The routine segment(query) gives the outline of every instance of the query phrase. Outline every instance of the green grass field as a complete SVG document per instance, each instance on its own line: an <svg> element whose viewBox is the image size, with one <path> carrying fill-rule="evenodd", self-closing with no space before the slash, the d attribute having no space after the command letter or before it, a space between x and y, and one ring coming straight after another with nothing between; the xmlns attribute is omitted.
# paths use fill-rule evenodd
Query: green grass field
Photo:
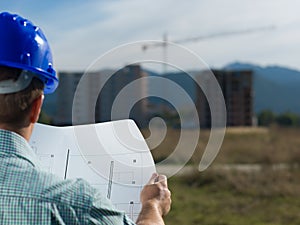
<svg viewBox="0 0 300 225"><path fill-rule="evenodd" d="M181 176L174 176L169 179L169 186L172 192L172 209L166 218L166 224L233 225L292 225L300 224L300 171L299 167L300 157L300 129L273 127L269 129L246 129L242 128L228 129L220 153L210 168L202 172L195 171ZM178 130L170 130L166 139L158 148L152 151L156 161L162 160L169 155L174 146L177 142ZM201 131L199 143L195 152L188 164L196 168L200 160L209 135L209 131ZM235 164L250 164L260 165L260 170L243 171L223 169L215 165L233 165ZM274 169L274 165L285 165L281 168Z"/></svg>
<svg viewBox="0 0 300 225"><path fill-rule="evenodd" d="M166 224L184 224L227 225L259 225L266 224L270 225L289 224L300 224L300 203L299 199L300 195L300 171L273 171L267 168L261 172L248 173L233 171L216 171L208 170L202 173L197 173L186 175L182 177L173 177L169 179L169 185L172 192L172 197L173 203L171 212L166 218Z"/></svg>

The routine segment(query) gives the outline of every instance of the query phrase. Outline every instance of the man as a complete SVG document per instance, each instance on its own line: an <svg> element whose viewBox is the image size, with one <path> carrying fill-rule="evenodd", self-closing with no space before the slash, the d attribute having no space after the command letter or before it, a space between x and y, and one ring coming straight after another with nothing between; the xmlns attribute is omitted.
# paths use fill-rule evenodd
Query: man
<svg viewBox="0 0 300 225"><path fill-rule="evenodd" d="M51 174L43 172L39 169L39 163L36 156L28 143L34 126L38 119L43 101L44 93L52 93L58 85L58 79L52 65L52 56L50 48L43 32L29 21L19 16L8 13L0 13L0 20L0 143L0 224L134 224L124 213L113 208L110 202L82 179L72 180L63 180ZM166 177L162 175L153 174L149 182L143 189L141 193L142 209L135 224L164 224L163 217L169 212L171 202L170 193L168 189Z"/></svg>

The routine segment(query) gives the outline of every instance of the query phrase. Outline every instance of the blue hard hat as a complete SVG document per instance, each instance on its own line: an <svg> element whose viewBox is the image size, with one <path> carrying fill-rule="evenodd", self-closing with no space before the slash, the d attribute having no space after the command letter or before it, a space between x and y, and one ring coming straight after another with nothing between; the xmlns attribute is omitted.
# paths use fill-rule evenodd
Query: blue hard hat
<svg viewBox="0 0 300 225"><path fill-rule="evenodd" d="M58 85L58 78L56 72L53 67L52 55L51 50L46 38L41 29L33 24L28 20L23 18L20 16L15 14L11 14L7 12L0 13L0 65L17 68L32 72L38 79L42 80L45 85L44 91L46 94L54 92L54 91Z"/></svg>

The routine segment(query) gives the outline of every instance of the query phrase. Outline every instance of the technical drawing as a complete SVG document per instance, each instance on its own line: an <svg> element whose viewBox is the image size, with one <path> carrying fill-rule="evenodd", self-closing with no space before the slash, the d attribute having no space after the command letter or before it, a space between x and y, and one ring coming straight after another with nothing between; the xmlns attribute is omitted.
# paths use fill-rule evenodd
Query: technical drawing
<svg viewBox="0 0 300 225"><path fill-rule="evenodd" d="M141 190L155 171L155 167L153 159L149 149L143 137L133 120L124 120L87 125L83 125L63 127L57 127L40 124L36 124L30 141L30 144L40 159L42 165L42 169L55 174L64 179L79 178L83 178L107 197L117 209L124 211L130 217L134 220L136 220L142 205L139 198Z"/></svg>

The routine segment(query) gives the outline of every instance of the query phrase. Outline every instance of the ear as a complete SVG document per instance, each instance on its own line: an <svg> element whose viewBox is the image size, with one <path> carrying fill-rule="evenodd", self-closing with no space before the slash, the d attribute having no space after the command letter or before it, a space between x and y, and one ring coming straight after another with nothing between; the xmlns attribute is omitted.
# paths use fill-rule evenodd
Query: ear
<svg viewBox="0 0 300 225"><path fill-rule="evenodd" d="M43 103L44 95L41 95L37 98L36 98L32 104L32 106L30 116L30 122L32 123L36 123L38 121L41 110L41 109Z"/></svg>

